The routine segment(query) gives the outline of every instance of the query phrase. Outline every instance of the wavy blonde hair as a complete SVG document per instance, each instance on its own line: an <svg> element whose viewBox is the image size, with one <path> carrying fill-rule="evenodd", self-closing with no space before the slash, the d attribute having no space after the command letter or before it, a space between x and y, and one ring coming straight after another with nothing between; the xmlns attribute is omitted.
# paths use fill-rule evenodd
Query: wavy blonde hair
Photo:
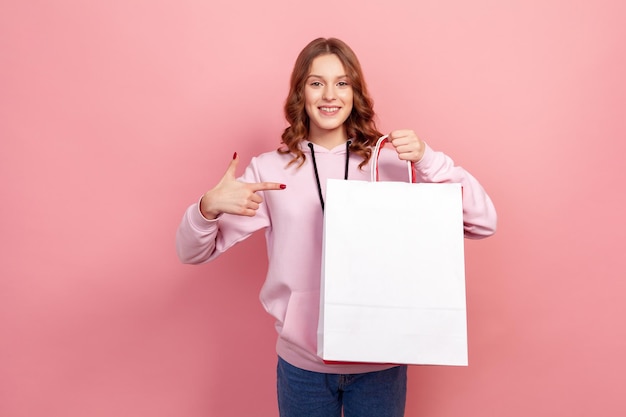
<svg viewBox="0 0 626 417"><path fill-rule="evenodd" d="M347 133L352 142L350 146L350 151L361 156L364 160L358 165L361 169L370 159L372 152L372 147L381 135L376 126L374 119L373 101L368 93L361 66L356 55L347 44L337 38L319 38L310 42L300 53L297 58L291 75L289 92L284 107L285 116L289 125L282 134L282 142L284 146L278 149L278 153L287 154L291 153L295 156L288 164L298 163L300 167L307 158L298 146L301 141L308 138L310 120L305 108L304 88L313 60L318 56L330 54L336 55L342 63L353 89L353 107L351 113L345 123Z"/></svg>

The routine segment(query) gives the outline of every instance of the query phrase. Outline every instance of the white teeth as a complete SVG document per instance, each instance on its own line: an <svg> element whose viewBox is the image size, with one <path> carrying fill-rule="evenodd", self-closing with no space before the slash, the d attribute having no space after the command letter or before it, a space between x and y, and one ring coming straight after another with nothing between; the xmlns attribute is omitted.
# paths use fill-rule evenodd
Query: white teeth
<svg viewBox="0 0 626 417"><path fill-rule="evenodd" d="M333 112L338 110L340 108L336 107L320 107L321 110L327 112Z"/></svg>

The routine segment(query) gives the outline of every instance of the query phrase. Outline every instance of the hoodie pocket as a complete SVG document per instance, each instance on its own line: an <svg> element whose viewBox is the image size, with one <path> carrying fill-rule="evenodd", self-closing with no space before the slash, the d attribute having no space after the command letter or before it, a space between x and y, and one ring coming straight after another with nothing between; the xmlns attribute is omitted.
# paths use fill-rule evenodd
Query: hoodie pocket
<svg viewBox="0 0 626 417"><path fill-rule="evenodd" d="M293 291L290 296L287 307L285 318L280 337L292 344L296 345L314 354L317 352L317 332L319 316L320 293L318 289L313 291Z"/></svg>

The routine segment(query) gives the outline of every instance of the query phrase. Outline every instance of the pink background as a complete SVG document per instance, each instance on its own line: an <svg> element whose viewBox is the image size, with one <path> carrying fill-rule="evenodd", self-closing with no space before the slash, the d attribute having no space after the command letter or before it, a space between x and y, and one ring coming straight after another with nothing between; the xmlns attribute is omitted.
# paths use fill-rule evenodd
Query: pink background
<svg viewBox="0 0 626 417"><path fill-rule="evenodd" d="M235 150L246 164L252 155L277 147L284 124L282 110L292 64L301 48L316 36L337 36L348 42L360 56L384 131L411 127L433 147L444 151L479 178L492 197L499 212L499 232L489 240L466 242L470 367L411 367L407 416L585 417L626 415L626 220L626 168L625 2L621 1L522 0L410 0L315 2L268 0L263 2L157 1L0 1L0 233L0 413L3 417L276 416L274 330L257 299L265 265L262 234L255 236L209 266L181 266L174 253L174 233L184 209L220 178Z"/></svg>

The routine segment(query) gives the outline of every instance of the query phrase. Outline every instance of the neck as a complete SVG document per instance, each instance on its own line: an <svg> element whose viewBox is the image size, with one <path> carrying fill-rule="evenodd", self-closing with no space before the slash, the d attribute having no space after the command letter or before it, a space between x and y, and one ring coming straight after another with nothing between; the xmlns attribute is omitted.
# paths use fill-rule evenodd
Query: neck
<svg viewBox="0 0 626 417"><path fill-rule="evenodd" d="M345 129L339 129L335 131L325 132L310 132L308 139L311 142L315 144L323 147L330 150L344 143L348 140L347 133Z"/></svg>

